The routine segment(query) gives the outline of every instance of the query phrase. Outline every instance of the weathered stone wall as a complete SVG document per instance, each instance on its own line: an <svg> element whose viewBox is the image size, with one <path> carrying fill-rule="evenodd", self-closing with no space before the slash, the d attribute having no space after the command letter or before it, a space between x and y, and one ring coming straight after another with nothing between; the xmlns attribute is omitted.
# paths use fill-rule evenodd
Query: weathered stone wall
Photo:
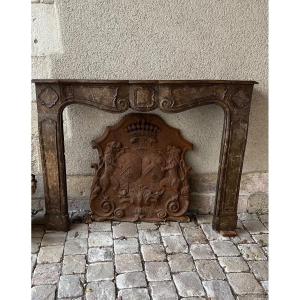
<svg viewBox="0 0 300 300"><path fill-rule="evenodd" d="M249 135L243 172L253 185L251 189L241 189L240 210L266 209L267 195L267 185L262 189L256 187L267 179L267 124L268 106L267 99L267 0L191 0L187 1L173 0L129 0L91 0L87 1L73 0L32 0L32 78L124 79L226 79L255 80L259 82L254 91L250 119ZM210 105L178 114L164 114L163 118L171 125L182 129L183 136L194 143L194 150L188 154L188 161L193 169L194 187L192 208L205 212L211 211L214 189L201 188L202 177L207 179L215 187L223 122L223 112L218 106ZM103 132L105 126L115 123L122 116L107 113L74 104L64 111L65 146L68 181L68 193L74 207L83 207L87 205L92 172L89 165L97 160L96 152L90 146L90 141ZM41 175L35 98L33 86L32 107L32 172L37 175L38 188L33 205L40 205L40 200L43 196Z"/></svg>

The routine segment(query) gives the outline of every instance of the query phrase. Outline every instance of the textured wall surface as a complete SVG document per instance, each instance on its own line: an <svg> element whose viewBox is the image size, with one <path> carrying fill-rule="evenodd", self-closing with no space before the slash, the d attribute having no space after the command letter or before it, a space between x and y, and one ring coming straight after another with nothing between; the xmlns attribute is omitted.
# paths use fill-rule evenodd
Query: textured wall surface
<svg viewBox="0 0 300 300"><path fill-rule="evenodd" d="M259 82L255 87L251 112L248 142L243 173L267 171L267 135L268 131L267 76L267 18L267 0L144 0L91 0L87 1L75 0L55 0L54 4L32 3L32 48L33 78L119 79L226 79L255 80ZM197 108L183 113L163 116L170 125L181 128L184 137L193 142L195 146L193 152L187 156L195 174L217 172L223 121L223 110L213 105L205 107ZM90 141L103 132L105 126L115 122L122 116L114 115L77 105L66 108L64 113L67 174L76 176L91 174L90 163L96 161L97 156L90 146ZM33 95L33 140L32 169L35 174L41 173L39 160L35 103Z"/></svg>

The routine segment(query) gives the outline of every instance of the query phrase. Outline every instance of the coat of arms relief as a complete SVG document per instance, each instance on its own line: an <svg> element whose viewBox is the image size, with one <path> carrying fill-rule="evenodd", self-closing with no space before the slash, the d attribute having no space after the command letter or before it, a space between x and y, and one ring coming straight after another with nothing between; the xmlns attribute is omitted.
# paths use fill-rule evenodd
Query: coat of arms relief
<svg viewBox="0 0 300 300"><path fill-rule="evenodd" d="M161 221L168 220L187 221L189 217L185 216L189 204L189 186L188 177L190 169L185 162L185 152L192 149L192 144L182 137L179 130L168 125L158 115L148 114L129 114L114 126L108 127L104 135L93 141L93 147L97 149L99 154L99 163L92 165L96 170L91 190L90 202L92 213L92 218L97 221L105 220L144 221Z"/></svg>

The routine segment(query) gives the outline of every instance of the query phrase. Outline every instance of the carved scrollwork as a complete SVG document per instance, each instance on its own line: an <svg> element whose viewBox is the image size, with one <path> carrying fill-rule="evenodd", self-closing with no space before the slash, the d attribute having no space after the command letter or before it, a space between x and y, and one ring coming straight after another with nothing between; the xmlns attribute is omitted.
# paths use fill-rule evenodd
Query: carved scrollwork
<svg viewBox="0 0 300 300"><path fill-rule="evenodd" d="M193 146L183 139L176 130L166 125L160 117L153 115L133 114L127 116L118 124L110 128L103 138L96 139L92 145L99 150L99 161L93 183L91 195L91 208L97 220L101 219L129 220L133 221L140 220L146 220L153 221L158 220L182 218L188 207L188 198L182 198L181 190L187 185L188 169L184 162L184 153Z"/></svg>

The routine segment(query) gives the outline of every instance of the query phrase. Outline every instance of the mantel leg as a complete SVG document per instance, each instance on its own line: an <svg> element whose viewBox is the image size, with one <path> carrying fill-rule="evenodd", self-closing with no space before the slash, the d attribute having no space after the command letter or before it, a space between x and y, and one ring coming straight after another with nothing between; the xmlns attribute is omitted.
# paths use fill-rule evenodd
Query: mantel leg
<svg viewBox="0 0 300 300"><path fill-rule="evenodd" d="M247 138L249 114L251 105L239 106L238 97L227 100L230 102L227 110L225 113L225 121L222 140L222 145L220 158L219 173L217 187L216 200L213 219L213 229L219 231L226 236L232 236L236 235L235 231L237 223L237 211L240 185L245 149ZM247 93L250 105L251 95L251 91Z"/></svg>
<svg viewBox="0 0 300 300"><path fill-rule="evenodd" d="M58 86L46 86L37 87L39 130L39 134L42 164L44 184L45 206L46 211L45 218L47 229L54 230L59 230L66 231L69 227L69 221L67 199L67 192L65 166L62 122L58 107L60 103Z"/></svg>

